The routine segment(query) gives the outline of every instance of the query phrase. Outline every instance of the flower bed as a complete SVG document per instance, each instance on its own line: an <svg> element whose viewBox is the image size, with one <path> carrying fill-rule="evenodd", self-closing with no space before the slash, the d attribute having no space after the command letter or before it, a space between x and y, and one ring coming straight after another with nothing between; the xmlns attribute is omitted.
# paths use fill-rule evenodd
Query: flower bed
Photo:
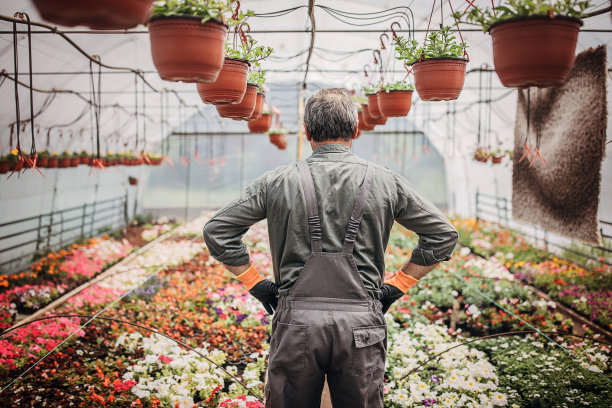
<svg viewBox="0 0 612 408"><path fill-rule="evenodd" d="M601 374L610 377L610 350L594 342L567 343L575 357L555 346L543 343L542 348L530 337L485 340L451 350L404 379L404 375L438 353L481 335L525 328L517 319L483 298L482 293L537 328L563 329L562 322L556 318L552 306L525 289L499 260L477 258L464 249L450 262L426 277L392 308L387 316L389 331L385 391L385 407L531 406L562 407L564 397L568 406L601 406L608 399ZM128 295L100 316L135 322L163 333L192 347L218 364L243 383L257 396L262 397L269 335L269 318L255 299L204 250L202 242L178 239L164 242L106 280L100 282L66 302L56 313L94 314L130 290ZM7 403L16 406L39 406L42 400L51 400L60 406L107 407L263 407L261 403L228 374L206 359L165 337L121 323L96 320L7 390ZM31 330L18 339L11 335L1 339L0 358L12 359L13 366L6 365L6 380L17 375L39 355L30 347L37 344L44 350L62 339ZM259 224L245 237L253 259L263 273L272 275L265 225ZM394 228L386 261L390 271L407 259L416 237ZM79 327L77 319L65 319L65 328L51 334L72 332ZM528 376L538 375L537 365L544 367L561 366L563 371L546 372L537 380ZM201 223L184 227L185 235L201 229ZM565 382L557 399L555 381ZM169 265L151 278L161 265Z"/></svg>
<svg viewBox="0 0 612 408"><path fill-rule="evenodd" d="M533 247L521 236L496 224L483 221L457 219L453 221L460 234L460 243L474 248L477 253L490 257L499 258L515 275L520 280L541 290L604 328L612 329L612 267L604 262L587 270L574 263L559 258L545 251Z"/></svg>

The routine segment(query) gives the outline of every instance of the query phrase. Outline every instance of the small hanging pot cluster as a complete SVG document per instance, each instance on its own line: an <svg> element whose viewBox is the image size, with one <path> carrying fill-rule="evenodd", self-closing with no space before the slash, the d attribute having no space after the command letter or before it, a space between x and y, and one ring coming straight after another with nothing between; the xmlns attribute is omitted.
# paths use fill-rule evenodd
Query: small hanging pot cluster
<svg viewBox="0 0 612 408"><path fill-rule="evenodd" d="M532 2L525 0L516 0L515 8L506 6L503 10L489 9L481 9L473 5L463 13L457 13L457 18L462 18L471 23L480 25L492 36L493 56L495 70L504 86L522 88L534 86L541 87L559 86L564 82L574 63L576 43L579 30L583 23L580 19L589 5L588 1L573 0L561 1L549 4L547 9L533 6Z"/></svg>
<svg viewBox="0 0 612 408"><path fill-rule="evenodd" d="M32 0L42 18L52 23L67 26L86 26L98 30L105 30L128 29L146 23L151 13L151 6L154 0Z"/></svg>

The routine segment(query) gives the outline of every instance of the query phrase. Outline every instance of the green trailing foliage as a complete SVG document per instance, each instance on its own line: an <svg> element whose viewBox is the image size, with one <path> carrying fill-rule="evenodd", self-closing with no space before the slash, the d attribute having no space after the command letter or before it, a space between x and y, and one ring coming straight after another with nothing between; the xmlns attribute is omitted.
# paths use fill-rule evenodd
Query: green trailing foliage
<svg viewBox="0 0 612 408"><path fill-rule="evenodd" d="M258 70L254 71L251 71L248 73L247 82L253 84L257 85L258 89L258 92L262 92L263 94L263 85L266 81L266 71L264 70Z"/></svg>
<svg viewBox="0 0 612 408"><path fill-rule="evenodd" d="M271 128L267 133L268 135L273 134L281 134L286 135L288 132L288 130L283 127L273 127L275 128Z"/></svg>
<svg viewBox="0 0 612 408"><path fill-rule="evenodd" d="M379 92L381 88L381 84L380 82L376 82L376 83L371 84L363 87L363 91L365 95L371 95L375 94Z"/></svg>
<svg viewBox="0 0 612 408"><path fill-rule="evenodd" d="M382 86L382 91L386 92L397 91L414 91L414 85L406 82L404 81L395 81L397 82L389 83L384 83Z"/></svg>
<svg viewBox="0 0 612 408"><path fill-rule="evenodd" d="M233 15L233 10L234 0L167 0L163 1L156 1L153 5L152 13L153 17L194 16L202 17L202 23L212 20L226 23L231 26L243 23L247 18L255 14L251 11L244 12L240 11L236 20L231 19L225 20L224 15Z"/></svg>
<svg viewBox="0 0 612 408"><path fill-rule="evenodd" d="M458 41L456 37L451 31L451 26L446 26L437 31L432 31L427 37L423 46L418 41L400 36L394 42L398 54L397 59L404 60L406 64L411 64L421 59L436 58L459 58L464 57L464 53L467 45Z"/></svg>
<svg viewBox="0 0 612 408"><path fill-rule="evenodd" d="M456 12L454 17L458 20L477 25L481 25L484 31L488 30L490 26L497 22L514 18L537 16L549 16L550 14L581 18L585 16L584 11L591 6L590 1L567 0L557 1L553 3L547 0L507 0L504 5L496 6L494 10L489 8L485 9L479 8L475 5L465 12Z"/></svg>
<svg viewBox="0 0 612 408"><path fill-rule="evenodd" d="M251 37L247 37L246 42L239 44L237 48L234 49L231 44L227 43L225 48L226 54L231 58L246 60L252 66L258 67L262 61L271 55L274 50L270 47L256 46L257 41Z"/></svg>

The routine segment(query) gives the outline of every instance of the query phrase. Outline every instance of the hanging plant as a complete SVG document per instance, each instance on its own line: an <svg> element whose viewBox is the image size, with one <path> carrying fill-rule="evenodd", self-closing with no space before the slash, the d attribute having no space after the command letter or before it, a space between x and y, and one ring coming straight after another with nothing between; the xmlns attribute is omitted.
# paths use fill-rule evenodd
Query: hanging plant
<svg viewBox="0 0 612 408"><path fill-rule="evenodd" d="M369 114L373 119L377 119L382 117L383 115L380 110L378 104L378 100L377 95L380 90L380 83L376 83L363 87L363 91L368 100L368 104Z"/></svg>
<svg viewBox="0 0 612 408"><path fill-rule="evenodd" d="M432 31L426 38L423 46L415 40L405 39L400 36L395 39L396 50L398 54L397 59L402 60L408 65L412 65L415 81L415 88L421 99L425 101L440 101L457 99L463 88L467 60L466 55L467 44L458 41L451 31L451 26L446 26L437 31Z"/></svg>
<svg viewBox="0 0 612 408"><path fill-rule="evenodd" d="M71 161L70 159L71 155L70 153L64 150L58 157L58 168L65 168L70 167Z"/></svg>
<svg viewBox="0 0 612 408"><path fill-rule="evenodd" d="M57 152L53 152L53 153L49 155L48 164L47 163L47 168L57 168L58 166L58 162L59 160Z"/></svg>
<svg viewBox="0 0 612 408"><path fill-rule="evenodd" d="M258 88L257 92L255 109L254 110L248 121L258 120L262 115L264 107L265 101L265 95L263 89L263 85L266 80L266 71L262 70L254 71L248 73L248 79L249 83L256 84Z"/></svg>
<svg viewBox="0 0 612 408"><path fill-rule="evenodd" d="M546 0L509 0L502 6L498 6L493 9L481 9L475 6L465 13L456 13L456 18L482 26L483 30L490 33L493 41L493 57L495 70L504 86L521 88L533 86L544 87L558 86L562 84L573 66L578 32L583 23L580 19L585 16L584 12L590 5L590 1L565 0L552 3Z"/></svg>
<svg viewBox="0 0 612 408"><path fill-rule="evenodd" d="M228 104L237 104L241 102L246 91L247 79L247 75L249 64L244 60L225 57L223 66L216 81L209 83L196 83L198 93L202 101L207 104L223 105Z"/></svg>
<svg viewBox="0 0 612 408"><path fill-rule="evenodd" d="M151 12L151 5L154 0L32 0L43 19L52 23L71 27L78 26L86 26L98 30L108 30L129 29L146 22Z"/></svg>
<svg viewBox="0 0 612 408"><path fill-rule="evenodd" d="M168 0L156 2L153 8L153 16L148 23L151 45L151 50L154 64L161 78L170 81L195 82L213 82L217 79L224 62L224 44L228 28L224 14L233 12L232 7L232 1L216 0ZM232 24L240 24L240 16L232 20Z"/></svg>
<svg viewBox="0 0 612 408"><path fill-rule="evenodd" d="M163 155L159 154L151 153L146 153L147 156L149 160L149 165L156 166L162 165L161 164L163 159Z"/></svg>
<svg viewBox="0 0 612 408"><path fill-rule="evenodd" d="M238 104L216 105L217 111L221 117L239 119L248 119L254 111L257 99L257 85L248 83L246 91L242 101Z"/></svg>
<svg viewBox="0 0 612 408"><path fill-rule="evenodd" d="M407 115L411 107L412 94L414 90L414 86L404 81L399 81L391 83L384 83L381 90L377 95L379 108L382 114L386 117L401 117Z"/></svg>
<svg viewBox="0 0 612 408"><path fill-rule="evenodd" d="M46 150L42 150L37 152L38 156L37 163L38 167L43 168L47 168L48 166L49 158L49 154Z"/></svg>
<svg viewBox="0 0 612 408"><path fill-rule="evenodd" d="M138 185L138 179L136 177L130 176L129 175L128 180L129 184L132 185Z"/></svg>
<svg viewBox="0 0 612 408"><path fill-rule="evenodd" d="M4 156L0 157L0 174L7 174L10 169L9 160L9 156L11 155L6 155L8 156Z"/></svg>
<svg viewBox="0 0 612 408"><path fill-rule="evenodd" d="M478 147L475 151L473 155L473 159L476 161L485 163L488 161L491 156L488 150L483 147Z"/></svg>
<svg viewBox="0 0 612 408"><path fill-rule="evenodd" d="M363 129L366 130L373 130L374 127L376 123L375 124L375 119L371 117L368 104L361 104L362 112L362 117L364 124L368 127L372 126L371 127L371 129Z"/></svg>
<svg viewBox="0 0 612 408"><path fill-rule="evenodd" d="M276 146L281 150L286 149L287 145L286 138L286 134L289 132L281 125L277 126L279 127L275 127L266 132L268 133L270 142Z"/></svg>

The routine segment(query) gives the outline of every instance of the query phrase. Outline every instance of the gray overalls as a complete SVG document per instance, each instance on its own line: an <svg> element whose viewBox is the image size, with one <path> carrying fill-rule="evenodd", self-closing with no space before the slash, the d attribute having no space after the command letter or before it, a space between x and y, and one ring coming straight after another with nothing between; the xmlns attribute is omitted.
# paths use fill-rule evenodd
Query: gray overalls
<svg viewBox="0 0 612 408"><path fill-rule="evenodd" d="M298 165L307 208L311 245L311 253L291 291L285 296L281 296L273 320L268 375L266 386L266 407L277 408L319 408L326 374L333 406L337 408L382 408L384 369L386 353L386 326L380 302L369 297L360 278L352 253L358 229L366 203L372 175L372 167L368 164L365 177L356 199L341 253L322 252L322 231L312 176L306 162L300 161Z"/></svg>

